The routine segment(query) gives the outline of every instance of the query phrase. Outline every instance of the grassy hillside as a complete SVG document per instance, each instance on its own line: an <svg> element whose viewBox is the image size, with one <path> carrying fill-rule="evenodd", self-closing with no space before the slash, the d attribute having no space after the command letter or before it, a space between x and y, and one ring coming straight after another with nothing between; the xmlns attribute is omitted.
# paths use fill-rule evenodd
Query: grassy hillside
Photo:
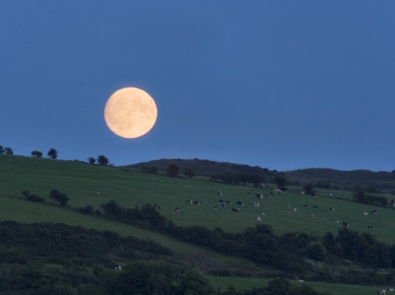
<svg viewBox="0 0 395 295"><path fill-rule="evenodd" d="M271 225L277 234L288 232L304 232L315 235L322 235L329 231L336 232L341 225L332 222L333 219L349 223L351 229L361 232L368 230L368 225L375 225L375 230L370 232L380 240L391 243L395 241L395 237L390 225L395 222L395 211L391 208L380 208L348 201L352 197L350 192L335 191L337 198L329 198L330 190L318 190L318 197L302 195L299 187L290 187L290 191L282 194L274 193L273 198L267 190L244 186L227 185L208 181L173 178L161 175L145 174L138 171L125 171L112 167L103 167L81 163L2 155L0 159L0 196L24 199L21 190L27 190L36 195L46 198L49 203L57 204L47 198L51 189L55 188L65 193L70 198L69 205L73 207L82 207L90 203L95 209L100 209L100 205L113 199L123 206L131 208L148 203L160 203L160 213L180 226L203 225L209 228L220 227L229 232L240 232L256 224L255 217L260 216L263 223ZM20 219L33 220L44 205L25 203L27 210ZM11 206L0 214L3 220L14 215ZM226 207L214 210L220 200L234 202ZM187 205L186 200L197 200L203 203L199 206ZM232 211L238 201L245 203L238 212ZM363 212L369 212L376 208L380 214L363 216ZM48 221L52 221L51 213L58 208L54 205L47 213ZM263 199L254 198L255 193L268 196ZM251 202L259 202L261 206L253 207ZM175 212L175 207L181 207L181 212ZM223 191L223 196L217 195L217 191ZM101 195L95 194L99 190ZM328 210L334 207L334 211Z"/></svg>
<svg viewBox="0 0 395 295"><path fill-rule="evenodd" d="M303 232L313 235L322 235L329 231L336 233L343 222L350 223L350 229L360 232L368 231L379 240L391 244L395 242L395 235L390 227L395 221L395 211L391 208L376 207L351 202L352 193L345 191L318 190L318 197L302 195L300 187L290 187L287 193L269 195L275 190L267 190L244 186L227 185L198 178L194 179L175 178L159 175L142 173L140 169L127 171L114 167L104 167L77 162L43 159L15 156L0 155L0 220L12 220L24 223L46 222L63 223L101 230L113 230L124 236L130 235L155 241L172 250L175 254L174 259L199 269L204 272L216 268L242 269L252 274L261 275L269 274L272 270L263 268L250 261L218 254L203 248L182 243L170 237L141 228L78 213L73 209L90 205L99 210L101 205L115 199L119 205L130 208L148 203L152 204L157 203L161 205L160 213L180 226L202 225L212 229L218 226L226 231L237 233L257 224L256 217L261 217L261 222L272 226L275 233L279 235L287 232ZM50 190L55 188L63 192L70 198L68 208L63 208L48 198ZM47 200L44 204L29 202L21 193L24 189ZM230 278L225 278L220 281L213 278L214 285L222 286L235 282ZM227 208L217 208L219 200L229 201ZM245 203L238 212L232 211L237 201ZM202 202L200 206L188 205L187 200L197 200ZM362 214L374 210L378 210L378 215ZM322 284L317 287L329 290L328 284ZM262 194L264 199L256 199L253 194ZM261 206L253 207L251 202L259 202ZM367 225L374 225L376 230L369 230ZM332 223L332 219L338 219L340 224ZM175 207L181 207L181 212L174 211ZM328 197L332 193L336 193L336 198ZM332 294L346 294L341 291ZM242 287L245 283L237 283ZM223 195L218 195L219 190ZM255 286L253 283L246 285Z"/></svg>

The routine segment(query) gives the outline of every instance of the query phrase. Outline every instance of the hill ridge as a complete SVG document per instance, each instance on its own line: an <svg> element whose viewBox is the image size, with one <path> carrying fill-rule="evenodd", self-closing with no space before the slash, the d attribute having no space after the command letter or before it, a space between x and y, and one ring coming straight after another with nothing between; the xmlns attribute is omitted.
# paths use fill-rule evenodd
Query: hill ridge
<svg viewBox="0 0 395 295"><path fill-rule="evenodd" d="M160 159L123 166L123 168L130 168L155 167L160 171L165 171L170 164L175 164L181 168L180 173L185 168L191 168L197 175L208 176L222 174L237 174L241 173L254 174L265 176L267 180L272 181L275 176L284 176L290 183L303 185L308 183L321 185L323 187L331 188L352 189L357 186L375 189L384 192L395 193L395 170L391 172L381 171L377 172L365 169L347 170L342 170L330 168L307 168L285 171L272 170L258 166L252 166L245 164L240 164L228 162L222 162L204 159L185 159L176 158L172 159Z"/></svg>

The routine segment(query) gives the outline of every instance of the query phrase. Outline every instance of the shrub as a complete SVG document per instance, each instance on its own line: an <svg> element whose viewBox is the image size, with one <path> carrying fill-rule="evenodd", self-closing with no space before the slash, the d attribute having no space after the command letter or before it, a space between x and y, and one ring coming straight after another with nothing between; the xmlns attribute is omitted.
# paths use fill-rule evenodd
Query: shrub
<svg viewBox="0 0 395 295"><path fill-rule="evenodd" d="M63 193L55 189L52 189L50 193L49 198L54 200L58 202L59 202L60 205L65 206L66 206L69 199L66 194Z"/></svg>

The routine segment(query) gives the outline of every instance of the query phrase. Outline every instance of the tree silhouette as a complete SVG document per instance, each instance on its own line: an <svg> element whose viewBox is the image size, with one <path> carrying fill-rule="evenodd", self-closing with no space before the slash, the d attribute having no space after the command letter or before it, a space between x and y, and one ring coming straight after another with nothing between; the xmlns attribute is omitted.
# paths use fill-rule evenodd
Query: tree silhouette
<svg viewBox="0 0 395 295"><path fill-rule="evenodd" d="M90 164L95 164L96 160L95 158L91 157L90 158L89 156L88 161Z"/></svg>
<svg viewBox="0 0 395 295"><path fill-rule="evenodd" d="M13 151L12 148L8 147L5 148L5 153L8 155L13 155Z"/></svg>
<svg viewBox="0 0 395 295"><path fill-rule="evenodd" d="M31 152L31 154L32 156L37 158L41 158L43 153L40 151L35 150Z"/></svg>
<svg viewBox="0 0 395 295"><path fill-rule="evenodd" d="M47 154L49 158L54 159L58 158L57 157L58 151L56 149L52 148L48 151L48 152Z"/></svg>
<svg viewBox="0 0 395 295"><path fill-rule="evenodd" d="M99 164L100 165L104 166L108 165L109 161L108 158L103 155L99 155L97 159L97 161Z"/></svg>

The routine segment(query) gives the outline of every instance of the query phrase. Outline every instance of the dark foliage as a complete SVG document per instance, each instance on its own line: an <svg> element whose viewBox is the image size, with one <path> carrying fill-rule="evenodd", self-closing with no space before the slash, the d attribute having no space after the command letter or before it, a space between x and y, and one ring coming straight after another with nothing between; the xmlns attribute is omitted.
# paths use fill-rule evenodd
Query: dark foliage
<svg viewBox="0 0 395 295"><path fill-rule="evenodd" d="M106 166L108 165L109 161L107 157L103 155L99 155L97 159L97 162L99 165Z"/></svg>
<svg viewBox="0 0 395 295"><path fill-rule="evenodd" d="M279 236L275 235L272 228L268 225L260 224L252 228L247 228L243 233L235 234L225 232L218 228L211 230L203 226L180 227L165 218L151 205L147 204L141 208L125 209L113 200L102 206L105 216L127 223L145 225L175 237L180 240L190 243L210 248L221 253L246 258L261 264L269 265L287 273L301 273L306 268L305 257L315 261L326 262L336 257L362 263L374 268L384 268L395 267L395 246L391 247L378 241L367 233L361 234L345 229L340 231L336 237L330 232L319 238L310 236L304 233L289 233Z"/></svg>
<svg viewBox="0 0 395 295"><path fill-rule="evenodd" d="M56 149L52 148L48 151L47 156L52 159L56 159L58 155L58 151Z"/></svg>
<svg viewBox="0 0 395 295"><path fill-rule="evenodd" d="M170 164L166 170L167 175L173 177L177 177L179 173L179 166L175 164Z"/></svg>
<svg viewBox="0 0 395 295"><path fill-rule="evenodd" d="M73 227L62 224L20 224L15 222L5 221L0 224L0 247L13 249L13 259L17 260L17 253L29 256L39 257L48 263L53 262L64 263L72 259L80 259L89 265L100 262L106 264L111 264L110 260L106 256L109 252L114 252L114 249L124 249L118 253L123 252L132 255L134 251L153 253L156 255L169 255L172 253L167 249L154 242L130 237L123 238L114 232L106 231L101 232L93 230L89 230L78 227Z"/></svg>
<svg viewBox="0 0 395 295"><path fill-rule="evenodd" d="M63 193L55 189L53 189L50 191L49 198L55 200L53 201L57 201L60 205L65 206L66 206L69 199L66 194Z"/></svg>
<svg viewBox="0 0 395 295"><path fill-rule="evenodd" d="M31 154L32 156L37 158L41 158L43 154L41 151L39 151L35 150L31 152Z"/></svg>

